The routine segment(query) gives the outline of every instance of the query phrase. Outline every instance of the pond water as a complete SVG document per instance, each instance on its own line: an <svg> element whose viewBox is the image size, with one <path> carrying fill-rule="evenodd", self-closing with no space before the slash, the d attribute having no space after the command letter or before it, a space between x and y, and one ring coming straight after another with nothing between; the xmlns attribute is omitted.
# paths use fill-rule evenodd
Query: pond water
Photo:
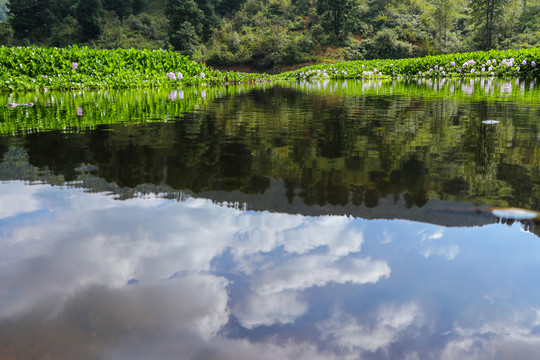
<svg viewBox="0 0 540 360"><path fill-rule="evenodd" d="M412 81L272 83L249 86L89 92L0 94L0 103L30 104L0 108L0 358L97 359L534 359L540 351L540 169L540 86L533 80L465 79Z"/></svg>

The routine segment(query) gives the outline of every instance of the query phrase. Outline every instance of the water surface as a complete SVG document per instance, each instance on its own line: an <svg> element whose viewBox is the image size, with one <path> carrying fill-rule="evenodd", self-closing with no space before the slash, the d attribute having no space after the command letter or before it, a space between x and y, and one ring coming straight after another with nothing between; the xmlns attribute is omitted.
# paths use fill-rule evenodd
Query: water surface
<svg viewBox="0 0 540 360"><path fill-rule="evenodd" d="M1 102L32 103L36 106L0 109L0 358L111 359L397 359L479 359L534 358L540 349L540 289L536 275L540 270L539 221L495 216L492 210L516 207L538 212L540 196L539 152L540 90L534 81L481 79L460 81L285 83L233 88L198 88L143 91L18 94L0 94Z"/></svg>

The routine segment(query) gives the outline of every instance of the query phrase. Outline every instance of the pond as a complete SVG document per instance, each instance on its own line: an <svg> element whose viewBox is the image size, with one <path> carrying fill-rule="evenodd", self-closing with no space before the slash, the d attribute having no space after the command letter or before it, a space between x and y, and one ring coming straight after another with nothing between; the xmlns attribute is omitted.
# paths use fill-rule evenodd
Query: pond
<svg viewBox="0 0 540 360"><path fill-rule="evenodd" d="M0 358L120 359L534 359L540 350L540 174L540 86L534 80L463 79L465 80L279 82L246 86L62 93L0 94L0 104L19 104L0 108Z"/></svg>

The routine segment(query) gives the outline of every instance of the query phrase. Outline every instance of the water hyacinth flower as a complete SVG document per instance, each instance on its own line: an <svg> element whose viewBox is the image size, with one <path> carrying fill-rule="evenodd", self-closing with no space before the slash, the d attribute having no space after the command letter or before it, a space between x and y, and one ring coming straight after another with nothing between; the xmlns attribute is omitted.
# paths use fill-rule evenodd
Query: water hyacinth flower
<svg viewBox="0 0 540 360"><path fill-rule="evenodd" d="M534 61L535 60L531 61L531 66L534 67L536 66L536 62Z"/></svg>
<svg viewBox="0 0 540 360"><path fill-rule="evenodd" d="M491 65L491 60L488 59L486 62L486 65L489 65L487 66Z"/></svg>
<svg viewBox="0 0 540 360"><path fill-rule="evenodd" d="M205 75L202 71L200 74L200 78L205 78Z"/></svg>
<svg viewBox="0 0 540 360"><path fill-rule="evenodd" d="M76 112L77 116L83 116L83 112L82 107L81 108L80 106L76 108Z"/></svg>
<svg viewBox="0 0 540 360"><path fill-rule="evenodd" d="M476 72L475 71L474 67L473 70L472 68L470 72L472 73Z"/></svg>
<svg viewBox="0 0 540 360"><path fill-rule="evenodd" d="M488 71L490 71L490 73L493 69L493 67L491 66L489 66Z"/></svg>
<svg viewBox="0 0 540 360"><path fill-rule="evenodd" d="M179 80L183 79L183 74L179 72L177 75L177 79Z"/></svg>
<svg viewBox="0 0 540 360"><path fill-rule="evenodd" d="M173 73L172 72L168 72L166 76L170 79L172 80L176 80L176 75Z"/></svg>
<svg viewBox="0 0 540 360"><path fill-rule="evenodd" d="M515 69L518 71L522 70L521 69L519 66Z"/></svg>
<svg viewBox="0 0 540 360"><path fill-rule="evenodd" d="M42 75L42 78L47 78L47 75Z"/></svg>
<svg viewBox="0 0 540 360"><path fill-rule="evenodd" d="M78 63L76 62L72 62L72 69L75 70L78 68Z"/></svg>
<svg viewBox="0 0 540 360"><path fill-rule="evenodd" d="M451 67L455 67L455 65L456 65L454 61L451 61L450 64Z"/></svg>
<svg viewBox="0 0 540 360"><path fill-rule="evenodd" d="M523 66L526 66L527 65L527 61L525 60L523 60L522 63Z"/></svg>

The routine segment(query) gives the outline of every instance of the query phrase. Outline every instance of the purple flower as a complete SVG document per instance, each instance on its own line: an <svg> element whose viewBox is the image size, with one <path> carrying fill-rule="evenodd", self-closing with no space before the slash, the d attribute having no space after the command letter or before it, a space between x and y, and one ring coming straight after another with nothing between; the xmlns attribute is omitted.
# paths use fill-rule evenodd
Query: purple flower
<svg viewBox="0 0 540 360"><path fill-rule="evenodd" d="M456 65L454 61L452 61L451 63L450 61L450 66L452 67L456 67L454 66Z"/></svg>
<svg viewBox="0 0 540 360"><path fill-rule="evenodd" d="M47 78L47 75L42 75L43 78Z"/></svg>
<svg viewBox="0 0 540 360"><path fill-rule="evenodd" d="M177 79L180 80L183 78L183 74L179 72L177 75Z"/></svg>
<svg viewBox="0 0 540 360"><path fill-rule="evenodd" d="M525 60L523 60L522 63L523 66L526 66L527 65L527 61Z"/></svg>
<svg viewBox="0 0 540 360"><path fill-rule="evenodd" d="M472 68L470 72L472 73L476 72L475 71L474 67L473 70Z"/></svg>
<svg viewBox="0 0 540 360"><path fill-rule="evenodd" d="M75 70L78 68L78 63L76 62L72 62L72 69Z"/></svg>
<svg viewBox="0 0 540 360"><path fill-rule="evenodd" d="M174 80L176 80L176 75L174 73L170 72L169 71L166 75L169 79Z"/></svg>
<svg viewBox="0 0 540 360"><path fill-rule="evenodd" d="M519 66L515 69L518 71L520 71L520 67Z"/></svg>
<svg viewBox="0 0 540 360"><path fill-rule="evenodd" d="M83 112L82 107L78 106L76 110L77 116L83 116Z"/></svg>
<svg viewBox="0 0 540 360"><path fill-rule="evenodd" d="M486 65L489 65L487 66L491 65L491 60L488 59L486 63Z"/></svg>
<svg viewBox="0 0 540 360"><path fill-rule="evenodd" d="M205 74L202 72L201 71L200 78L205 78Z"/></svg>
<svg viewBox="0 0 540 360"><path fill-rule="evenodd" d="M534 67L536 66L536 62L534 60L531 62L531 66Z"/></svg>

